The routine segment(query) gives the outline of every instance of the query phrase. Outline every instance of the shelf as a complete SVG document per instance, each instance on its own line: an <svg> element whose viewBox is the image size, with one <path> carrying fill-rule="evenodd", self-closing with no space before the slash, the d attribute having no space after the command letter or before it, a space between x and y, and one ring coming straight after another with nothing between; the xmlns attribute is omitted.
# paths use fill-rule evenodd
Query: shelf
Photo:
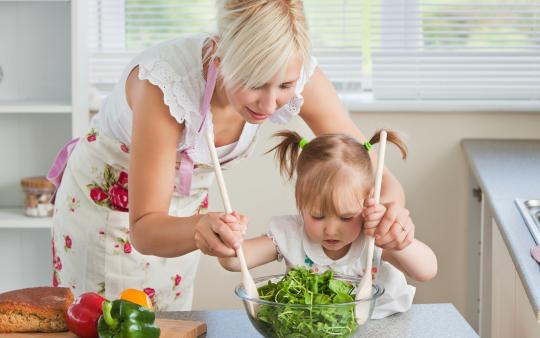
<svg viewBox="0 0 540 338"><path fill-rule="evenodd" d="M72 113L72 106L65 102L55 101L31 101L27 100L15 101L4 101L0 100L0 113L20 113L39 114L44 113L48 114L51 113Z"/></svg>
<svg viewBox="0 0 540 338"><path fill-rule="evenodd" d="M52 226L52 217L35 217L25 216L23 208L0 208L0 229L50 229Z"/></svg>

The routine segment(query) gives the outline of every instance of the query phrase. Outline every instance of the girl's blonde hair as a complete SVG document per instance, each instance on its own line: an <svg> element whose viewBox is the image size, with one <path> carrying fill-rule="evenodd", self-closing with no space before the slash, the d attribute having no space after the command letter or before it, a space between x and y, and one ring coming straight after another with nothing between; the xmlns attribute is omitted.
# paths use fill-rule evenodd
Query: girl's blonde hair
<svg viewBox="0 0 540 338"><path fill-rule="evenodd" d="M306 69L311 59L311 46L302 0L217 0L218 13L217 26L218 24L217 48L213 56L220 59L221 74L224 78L224 82L230 87L256 88L265 84L277 74L283 77L289 61L294 57L299 57Z"/></svg>
<svg viewBox="0 0 540 338"><path fill-rule="evenodd" d="M281 174L290 179L296 174L295 194L298 210L310 210L327 214L339 215L342 211L338 210L338 205L347 205L354 201L360 202L367 198L374 184L374 175L373 166L367 148L354 138L344 134L327 134L316 137L300 148L302 138L298 133L291 131L280 131L273 135L281 139L280 143L267 152L276 151L275 156L279 163ZM395 131L387 131L387 140L396 145L400 150L404 160L407 155L407 148L405 144ZM380 141L380 129L372 137L368 143L375 144Z"/></svg>

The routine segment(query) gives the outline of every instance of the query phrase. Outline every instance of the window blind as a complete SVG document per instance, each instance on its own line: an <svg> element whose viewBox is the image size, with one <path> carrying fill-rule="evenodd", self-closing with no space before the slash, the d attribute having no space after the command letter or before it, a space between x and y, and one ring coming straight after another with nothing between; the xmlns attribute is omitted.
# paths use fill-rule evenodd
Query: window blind
<svg viewBox="0 0 540 338"><path fill-rule="evenodd" d="M514 2L510 1L414 0L381 0L379 6L371 8L371 22L377 33L371 37L372 91L375 100L487 100L491 101L510 100L540 100L540 1Z"/></svg>
<svg viewBox="0 0 540 338"><path fill-rule="evenodd" d="M367 101L415 103L440 100L461 102L474 100L496 102L502 100L540 102L540 0L505 1L425 0L305 0L305 7L313 43L313 51L321 67L340 93L356 95ZM139 51L150 46L175 37L182 33L215 31L215 0L90 0L89 46L90 50L90 82L100 88L107 88L116 82L125 64Z"/></svg>
<svg viewBox="0 0 540 338"><path fill-rule="evenodd" d="M214 0L91 0L90 8L89 41L90 56L89 77L92 84L99 87L108 87L116 82L125 64L138 52L159 42L174 38L183 33L215 32L216 9ZM314 55L335 86L341 91L356 91L360 89L361 69L361 38L360 33L361 5L355 1L325 1L309 0L304 3L314 43Z"/></svg>

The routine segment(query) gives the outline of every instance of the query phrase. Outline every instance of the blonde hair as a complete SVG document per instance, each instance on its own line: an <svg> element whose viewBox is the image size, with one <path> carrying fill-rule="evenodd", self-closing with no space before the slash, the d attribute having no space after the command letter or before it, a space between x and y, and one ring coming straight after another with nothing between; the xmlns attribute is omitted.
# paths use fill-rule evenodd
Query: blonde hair
<svg viewBox="0 0 540 338"><path fill-rule="evenodd" d="M315 138L300 148L302 138L298 133L291 131L280 131L273 135L281 139L278 145L267 152L276 151L275 156L279 163L281 174L291 180L296 173L295 196L298 210L315 210L324 214L339 215L341 211L337 209L337 205L343 205L354 200L359 202L367 198L374 184L374 175L372 162L365 146L352 137L344 134L325 134ZM407 155L407 147L397 133L387 130L387 140L396 145L400 150L404 160ZM380 131L377 131L370 140L369 144L377 144L380 140Z"/></svg>
<svg viewBox="0 0 540 338"><path fill-rule="evenodd" d="M217 0L218 14L218 22L217 47L213 56L220 58L220 70L226 84L231 87L256 88L262 86L279 73L282 78L289 62L293 57L298 57L306 67L309 63L311 58L311 46L302 0Z"/></svg>

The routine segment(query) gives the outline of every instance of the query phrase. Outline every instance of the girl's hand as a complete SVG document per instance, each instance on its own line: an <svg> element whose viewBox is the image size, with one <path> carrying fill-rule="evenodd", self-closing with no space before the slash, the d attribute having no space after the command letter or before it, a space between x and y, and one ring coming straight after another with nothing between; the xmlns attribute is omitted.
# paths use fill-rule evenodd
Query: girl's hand
<svg viewBox="0 0 540 338"><path fill-rule="evenodd" d="M369 198L364 203L364 208L362 212L363 224L363 230L365 234L370 236L374 236L378 226L382 219L386 211L386 207L381 204L375 204L375 199Z"/></svg>
<svg viewBox="0 0 540 338"><path fill-rule="evenodd" d="M230 218L229 215L224 215L223 221L227 223L231 228L234 231L238 231L243 235L247 234L246 233L247 228L248 220L247 216L240 214L235 211L234 210L231 214L235 219Z"/></svg>
<svg viewBox="0 0 540 338"><path fill-rule="evenodd" d="M409 216L409 211L402 206L394 202L383 205L376 205L374 199L369 199L365 201L363 213L362 214L364 218L364 234L371 236L375 236L375 244L380 247L386 250L401 250L408 246L414 239L414 225Z"/></svg>
<svg viewBox="0 0 540 338"><path fill-rule="evenodd" d="M207 255L219 257L232 257L236 255L235 249L242 243L247 223L247 217L234 212L230 214L218 212L210 212L202 217L196 225L194 237L197 248Z"/></svg>

